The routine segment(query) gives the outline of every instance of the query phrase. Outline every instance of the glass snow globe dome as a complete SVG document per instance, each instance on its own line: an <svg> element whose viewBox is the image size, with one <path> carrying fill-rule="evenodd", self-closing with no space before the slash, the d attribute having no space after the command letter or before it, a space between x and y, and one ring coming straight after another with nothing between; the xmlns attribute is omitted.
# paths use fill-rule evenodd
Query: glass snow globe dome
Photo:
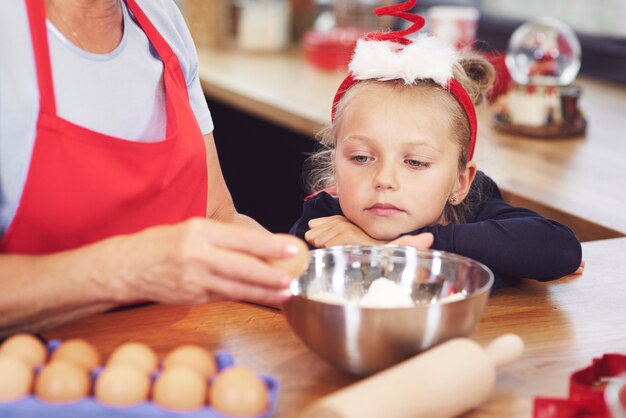
<svg viewBox="0 0 626 418"><path fill-rule="evenodd" d="M513 80L518 84L529 85L565 86L571 84L575 79L579 71L581 63L581 48L577 36L571 28L560 20L549 17L539 17L525 23L515 30L510 39L505 62Z"/></svg>

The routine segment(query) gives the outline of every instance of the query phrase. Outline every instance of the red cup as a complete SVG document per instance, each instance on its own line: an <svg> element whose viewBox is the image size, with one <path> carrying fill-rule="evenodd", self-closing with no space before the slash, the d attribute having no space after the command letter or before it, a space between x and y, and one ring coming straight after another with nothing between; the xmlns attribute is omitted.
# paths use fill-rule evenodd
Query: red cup
<svg viewBox="0 0 626 418"><path fill-rule="evenodd" d="M305 32L301 41L305 59L315 67L326 70L347 71L357 40L363 36L366 32L362 29L351 27L338 27L326 32L311 30Z"/></svg>

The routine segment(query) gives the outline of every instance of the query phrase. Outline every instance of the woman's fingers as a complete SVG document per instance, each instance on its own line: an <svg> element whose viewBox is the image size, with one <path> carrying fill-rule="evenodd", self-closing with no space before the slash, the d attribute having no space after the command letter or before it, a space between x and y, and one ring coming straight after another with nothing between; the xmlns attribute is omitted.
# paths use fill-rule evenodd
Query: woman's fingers
<svg viewBox="0 0 626 418"><path fill-rule="evenodd" d="M293 238L274 235L266 232L243 227L198 219L187 222L180 238L180 251L178 263L181 267L180 278L182 286L194 292L200 286L204 295L217 295L231 299L241 299L274 306L278 306L288 298L288 288L293 278L288 272L271 264L270 260L282 259L292 256L302 249L293 243Z"/></svg>
<svg viewBox="0 0 626 418"><path fill-rule="evenodd" d="M194 262L192 267L188 268L180 275L177 287L162 297L168 298L171 294L184 299L190 303L203 303L203 298L208 300L231 299L241 299L274 306L284 301L289 294L288 287L291 280L288 274L281 270L269 267L270 273L263 277L263 267L267 268L264 263L248 255L221 250L216 250L213 256L199 262ZM266 278L273 275L283 279L276 285ZM252 270L261 268L258 273L250 273Z"/></svg>
<svg viewBox="0 0 626 418"><path fill-rule="evenodd" d="M291 256L297 252L298 248L289 240L283 237L259 230L236 225L232 225L199 218L187 221L186 226L188 230L186 232L191 240L202 240L214 246L240 252L246 253L267 260L284 258Z"/></svg>
<svg viewBox="0 0 626 418"><path fill-rule="evenodd" d="M241 300L277 307L281 305L289 299L291 295L288 289L275 290L236 281L215 277L212 283L212 287L211 291L230 299Z"/></svg>
<svg viewBox="0 0 626 418"><path fill-rule="evenodd" d="M206 255L206 262L205 266L208 272L214 275L229 279L233 281L251 284L267 288L276 289L283 289L288 287L292 279L291 275L284 270L274 266L258 258L240 252L214 247L212 253Z"/></svg>
<svg viewBox="0 0 626 418"><path fill-rule="evenodd" d="M304 245L298 246L293 237L280 237L267 232L195 218L176 225L156 227L131 238L132 246L124 252L138 255L130 257L129 270L121 271L121 290L129 300L146 299L167 303L201 303L221 298L240 299L277 306L288 298L292 275L285 270L271 264L271 260L282 260L302 251Z"/></svg>

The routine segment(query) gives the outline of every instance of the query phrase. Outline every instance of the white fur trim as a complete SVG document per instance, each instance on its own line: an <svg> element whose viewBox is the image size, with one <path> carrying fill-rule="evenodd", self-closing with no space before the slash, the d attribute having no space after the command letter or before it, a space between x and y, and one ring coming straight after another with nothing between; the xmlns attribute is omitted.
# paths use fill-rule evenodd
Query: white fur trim
<svg viewBox="0 0 626 418"><path fill-rule="evenodd" d="M402 79L409 85L417 80L430 79L445 87L452 76L452 65L459 59L457 52L452 47L432 36L426 35L421 35L411 43L405 46L392 41L359 40L352 59L349 65L349 69L356 80L365 80L369 79L384 80Z"/></svg>

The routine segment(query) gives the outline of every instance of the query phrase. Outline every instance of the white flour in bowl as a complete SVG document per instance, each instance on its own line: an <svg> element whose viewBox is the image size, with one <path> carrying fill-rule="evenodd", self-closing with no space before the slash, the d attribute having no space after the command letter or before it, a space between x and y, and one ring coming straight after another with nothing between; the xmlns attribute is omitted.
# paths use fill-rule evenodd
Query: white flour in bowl
<svg viewBox="0 0 626 418"><path fill-rule="evenodd" d="M392 308L411 307L415 305L410 295L406 293L404 289L396 283L386 278L382 277L372 282L366 294L358 301L358 306L366 308ZM346 304L350 303L346 298L329 292L322 291L310 296L309 299L332 304Z"/></svg>

